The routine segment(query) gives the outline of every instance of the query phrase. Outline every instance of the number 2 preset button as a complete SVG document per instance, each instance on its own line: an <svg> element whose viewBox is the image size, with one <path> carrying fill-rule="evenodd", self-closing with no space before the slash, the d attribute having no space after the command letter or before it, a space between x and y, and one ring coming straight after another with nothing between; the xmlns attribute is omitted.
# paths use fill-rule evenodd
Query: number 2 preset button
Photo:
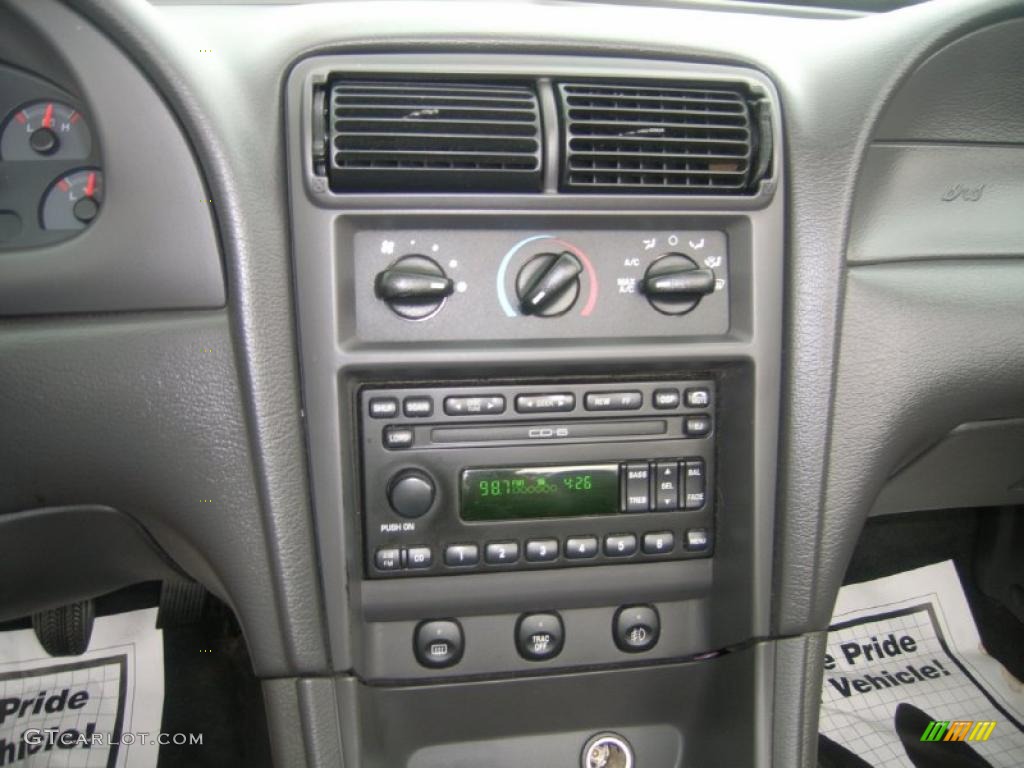
<svg viewBox="0 0 1024 768"><path fill-rule="evenodd" d="M512 541L505 541L503 542L492 542L487 544L485 551L485 559L488 564L496 564L515 563L519 558L519 547L518 542Z"/></svg>

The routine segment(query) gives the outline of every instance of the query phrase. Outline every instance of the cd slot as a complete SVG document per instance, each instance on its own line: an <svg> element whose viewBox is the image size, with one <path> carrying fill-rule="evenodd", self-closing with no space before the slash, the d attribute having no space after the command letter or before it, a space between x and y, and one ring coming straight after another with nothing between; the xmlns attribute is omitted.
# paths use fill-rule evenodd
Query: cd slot
<svg viewBox="0 0 1024 768"><path fill-rule="evenodd" d="M511 444L621 438L663 437L669 434L669 419L639 419L633 420L570 421L563 422L519 423L440 426L430 429L430 440L437 445L506 443Z"/></svg>

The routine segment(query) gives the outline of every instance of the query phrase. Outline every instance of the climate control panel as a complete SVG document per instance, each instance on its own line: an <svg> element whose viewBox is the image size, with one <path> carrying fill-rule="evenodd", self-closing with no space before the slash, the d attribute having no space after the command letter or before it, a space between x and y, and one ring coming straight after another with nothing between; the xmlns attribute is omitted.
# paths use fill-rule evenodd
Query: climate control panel
<svg viewBox="0 0 1024 768"><path fill-rule="evenodd" d="M353 287L359 338L369 341L424 339L444 340L599 337L620 338L624 335L685 337L723 335L730 329L728 236L723 230L586 230L533 232L465 229L441 230L365 230L355 234Z"/></svg>

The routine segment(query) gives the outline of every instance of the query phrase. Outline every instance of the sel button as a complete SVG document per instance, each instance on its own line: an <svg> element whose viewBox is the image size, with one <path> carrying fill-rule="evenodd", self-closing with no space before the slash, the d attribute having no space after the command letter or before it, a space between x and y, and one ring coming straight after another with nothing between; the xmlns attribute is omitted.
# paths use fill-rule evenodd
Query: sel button
<svg viewBox="0 0 1024 768"><path fill-rule="evenodd" d="M564 644L564 632L561 619L557 614L551 613L526 614L519 619L516 631L516 642L518 651L523 658L532 661L541 661L553 658L559 654Z"/></svg>

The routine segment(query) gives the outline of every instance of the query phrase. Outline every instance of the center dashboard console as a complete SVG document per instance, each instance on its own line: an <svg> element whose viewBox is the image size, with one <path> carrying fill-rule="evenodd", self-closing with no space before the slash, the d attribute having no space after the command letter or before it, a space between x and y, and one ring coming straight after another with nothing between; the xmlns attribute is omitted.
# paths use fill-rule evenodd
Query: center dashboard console
<svg viewBox="0 0 1024 768"><path fill-rule="evenodd" d="M667 749L720 707L748 737L767 675L756 638L768 636L781 333L782 248L781 137L777 97L768 79L747 69L582 58L464 55L357 55L313 58L295 65L287 85L289 169L305 413L333 664L356 682L338 692L363 717L424 718L439 702L441 681L467 686L457 722L437 723L437 760L416 761L417 739L373 742L384 764L446 765L460 758L456 743L484 738L490 726L468 701L489 690L493 707L510 690L501 680L558 677L561 695L585 686L615 685L627 697L576 715L537 704L558 749L578 751L580 737L601 718L648 755ZM710 693L703 709L675 701L676 722L666 731L633 731L655 716L624 703L652 683L640 670L659 664L666 697L716 678L751 694L741 707Z"/></svg>

